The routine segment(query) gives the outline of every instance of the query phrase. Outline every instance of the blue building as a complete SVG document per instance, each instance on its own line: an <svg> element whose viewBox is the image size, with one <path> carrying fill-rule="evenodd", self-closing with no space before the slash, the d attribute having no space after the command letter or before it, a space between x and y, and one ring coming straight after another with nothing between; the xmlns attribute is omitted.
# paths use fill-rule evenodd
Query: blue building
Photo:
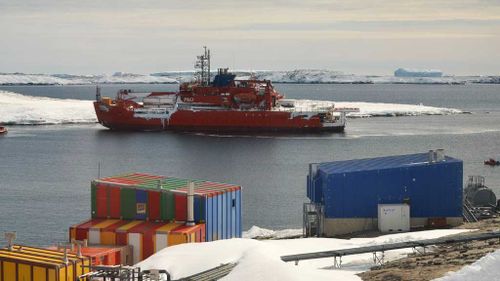
<svg viewBox="0 0 500 281"><path fill-rule="evenodd" d="M307 182L307 196L318 211L320 224L317 231L326 236L332 236L365 230L376 229L378 220L377 209L378 204L410 204L410 227L423 227L438 221L452 226L462 224L463 161L445 156L441 149L427 153L331 162L318 164L311 164Z"/></svg>

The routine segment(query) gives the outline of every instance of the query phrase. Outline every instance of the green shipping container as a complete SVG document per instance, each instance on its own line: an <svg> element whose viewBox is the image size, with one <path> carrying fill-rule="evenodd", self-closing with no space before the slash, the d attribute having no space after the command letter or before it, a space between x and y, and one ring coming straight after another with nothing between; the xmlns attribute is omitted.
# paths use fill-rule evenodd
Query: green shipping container
<svg viewBox="0 0 500 281"><path fill-rule="evenodd" d="M122 219L128 219L132 220L135 218L136 212L136 189L121 188L120 193L120 207Z"/></svg>
<svg viewBox="0 0 500 281"><path fill-rule="evenodd" d="M175 206L174 193L170 192L163 192L161 193L160 204L160 216L162 220L167 221L171 221L175 219Z"/></svg>

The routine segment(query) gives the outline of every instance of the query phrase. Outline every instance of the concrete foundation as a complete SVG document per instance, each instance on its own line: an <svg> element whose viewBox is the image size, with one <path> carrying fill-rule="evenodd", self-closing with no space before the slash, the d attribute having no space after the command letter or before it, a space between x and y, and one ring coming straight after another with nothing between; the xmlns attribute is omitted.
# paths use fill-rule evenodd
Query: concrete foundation
<svg viewBox="0 0 500 281"><path fill-rule="evenodd" d="M378 218L338 218L332 219L328 218L324 218L323 223L322 235L327 237L331 237L353 233L367 231L378 230ZM410 228L418 228L429 227L429 218L410 218ZM446 225L452 227L460 225L464 222L462 217L446 217Z"/></svg>

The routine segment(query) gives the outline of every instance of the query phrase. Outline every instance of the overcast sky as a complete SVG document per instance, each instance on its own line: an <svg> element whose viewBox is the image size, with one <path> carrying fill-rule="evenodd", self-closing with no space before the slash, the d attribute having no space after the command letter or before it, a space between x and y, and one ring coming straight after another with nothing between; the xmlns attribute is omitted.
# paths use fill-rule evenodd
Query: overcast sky
<svg viewBox="0 0 500 281"><path fill-rule="evenodd" d="M392 74L397 67L442 69L445 73L460 75L475 74L500 74L500 0L435 0L431 1L323 0L249 0L160 0L156 1L138 0L51 0L0 0L0 72L51 73L111 73L117 71L140 73L192 69L196 55L201 53L203 44L212 49L212 68L226 66L231 68L257 70L285 70L302 68L327 69L359 74Z"/></svg>

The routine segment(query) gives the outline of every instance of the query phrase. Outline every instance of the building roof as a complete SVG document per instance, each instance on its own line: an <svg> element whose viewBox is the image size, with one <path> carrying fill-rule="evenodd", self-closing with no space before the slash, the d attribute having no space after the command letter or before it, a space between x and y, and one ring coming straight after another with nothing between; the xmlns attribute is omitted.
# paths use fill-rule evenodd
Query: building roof
<svg viewBox="0 0 500 281"><path fill-rule="evenodd" d="M165 191L173 191L181 193L187 193L187 187L190 182L195 182L195 194L211 194L219 192L227 192L241 189L241 186L225 183L214 182L203 180L178 178L147 174L143 173L128 173L126 174L118 175L94 180L93 182L106 185L127 187L152 190Z"/></svg>
<svg viewBox="0 0 500 281"><path fill-rule="evenodd" d="M399 168L415 166L423 166L431 164L435 165L441 162L429 162L429 153L418 153L420 154L415 154L391 156L372 158L338 161L322 163L319 165L318 169L328 174L334 174L354 172L362 171L375 170ZM461 160L446 156L442 163L449 163L454 162L458 163L462 162Z"/></svg>

